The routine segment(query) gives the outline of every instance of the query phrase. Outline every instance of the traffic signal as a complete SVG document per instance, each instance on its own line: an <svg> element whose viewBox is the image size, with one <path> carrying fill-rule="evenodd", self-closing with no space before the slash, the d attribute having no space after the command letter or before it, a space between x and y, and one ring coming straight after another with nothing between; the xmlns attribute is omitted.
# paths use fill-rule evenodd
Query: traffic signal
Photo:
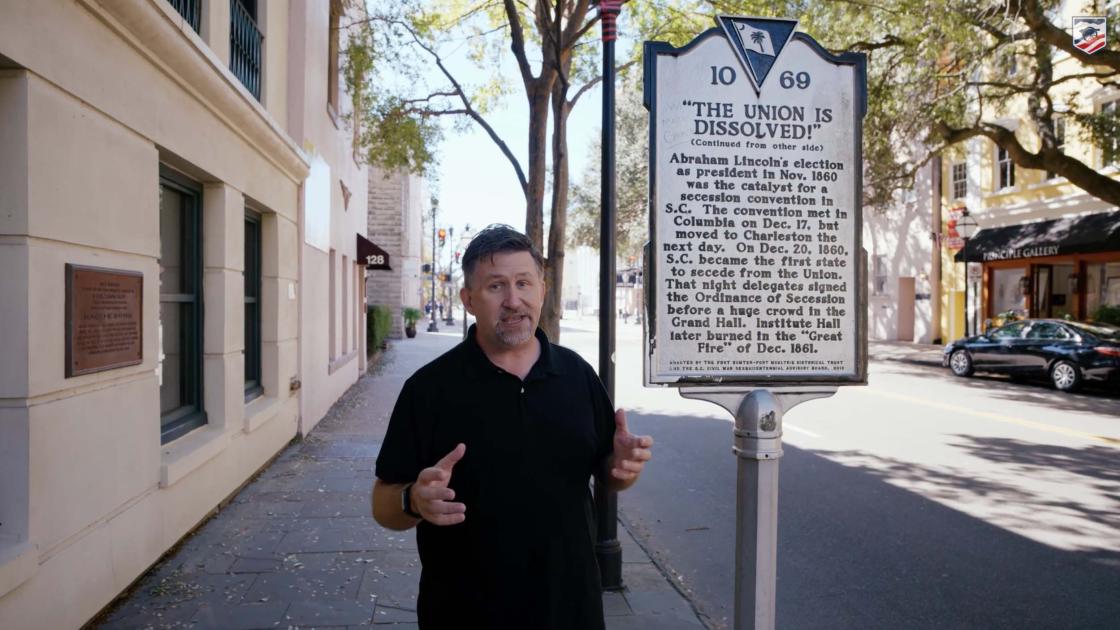
<svg viewBox="0 0 1120 630"><path fill-rule="evenodd" d="M461 252L457 251L454 253L455 261L458 264L460 261Z"/></svg>
<svg viewBox="0 0 1120 630"><path fill-rule="evenodd" d="M423 263L421 269L422 273L429 273L432 271L432 267L430 263Z"/></svg>
<svg viewBox="0 0 1120 630"><path fill-rule="evenodd" d="M445 245L446 235L447 233L445 229L441 228L438 230L439 246L442 247Z"/></svg>

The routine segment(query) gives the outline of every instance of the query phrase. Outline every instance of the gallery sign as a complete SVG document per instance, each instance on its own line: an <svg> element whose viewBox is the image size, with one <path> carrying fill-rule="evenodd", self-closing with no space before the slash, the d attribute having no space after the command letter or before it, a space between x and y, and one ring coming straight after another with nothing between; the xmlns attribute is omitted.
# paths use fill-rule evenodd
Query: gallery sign
<svg viewBox="0 0 1120 630"><path fill-rule="evenodd" d="M862 120L866 104L865 57L857 54L832 56L807 35L795 32L797 20L720 16L718 24L680 49L659 41L645 43L645 103L650 112L651 239L648 250L645 383L667 385L801 383L866 383L866 291L861 239Z"/></svg>

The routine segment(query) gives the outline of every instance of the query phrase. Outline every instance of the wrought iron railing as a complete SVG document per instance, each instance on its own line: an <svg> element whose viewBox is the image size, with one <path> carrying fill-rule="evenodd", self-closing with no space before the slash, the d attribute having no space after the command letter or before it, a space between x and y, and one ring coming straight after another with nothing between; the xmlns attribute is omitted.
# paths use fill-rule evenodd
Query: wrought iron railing
<svg viewBox="0 0 1120 630"><path fill-rule="evenodd" d="M260 99L261 80L262 36L252 16L238 0L230 0L231 19L230 30L230 69L255 98Z"/></svg>
<svg viewBox="0 0 1120 630"><path fill-rule="evenodd" d="M201 0L168 0L169 4L187 21L196 33L200 33L201 17Z"/></svg>

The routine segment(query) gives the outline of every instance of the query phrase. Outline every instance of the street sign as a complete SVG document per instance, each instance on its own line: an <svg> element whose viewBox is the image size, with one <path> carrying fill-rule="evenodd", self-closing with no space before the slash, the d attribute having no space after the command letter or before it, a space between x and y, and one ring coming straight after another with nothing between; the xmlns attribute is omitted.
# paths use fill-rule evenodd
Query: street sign
<svg viewBox="0 0 1120 630"><path fill-rule="evenodd" d="M866 282L861 237L862 119L865 113L865 57L857 54L831 55L805 33L795 33L796 20L720 16L718 24L680 49L659 41L645 43L645 103L650 112L651 239L647 249L647 311L645 381L647 385L693 386L700 384L857 384L866 382Z"/></svg>

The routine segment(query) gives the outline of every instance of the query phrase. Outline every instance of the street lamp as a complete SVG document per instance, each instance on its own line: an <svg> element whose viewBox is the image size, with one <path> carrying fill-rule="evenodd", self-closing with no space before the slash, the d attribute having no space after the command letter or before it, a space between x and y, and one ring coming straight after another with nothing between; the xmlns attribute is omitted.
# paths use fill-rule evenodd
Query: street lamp
<svg viewBox="0 0 1120 630"><path fill-rule="evenodd" d="M453 313L454 294L455 296L453 273L454 273L453 262L453 256L449 256L447 268L448 269L447 276L447 313L444 324L451 325L455 324ZM452 250L454 249L453 240L454 230L453 226L448 228L447 246Z"/></svg>
<svg viewBox="0 0 1120 630"><path fill-rule="evenodd" d="M603 49L602 76L601 209L600 244L599 375L610 399L614 400L615 312L615 240L616 206L615 165L615 43L617 31L617 19L625 0L592 0L592 4L597 6L601 20ZM608 490L606 480L596 477L594 492L597 521L597 535L596 550L602 586L606 590L619 590L623 587L621 571L622 564L621 547L617 537L617 495Z"/></svg>
<svg viewBox="0 0 1120 630"><path fill-rule="evenodd" d="M437 269L436 229L436 218L438 206L438 199L434 197L431 200L432 255L431 278L431 295L430 310L431 320L427 330L429 332L438 332L439 330L436 321L436 315L435 300Z"/></svg>
<svg viewBox="0 0 1120 630"><path fill-rule="evenodd" d="M963 208L961 218L956 221L956 228L963 241L963 255L965 266L965 290L964 294L965 310L965 335L968 336L972 334L972 328L969 324L969 249L968 245L971 238L977 233L979 226L975 219L971 216L967 208Z"/></svg>

